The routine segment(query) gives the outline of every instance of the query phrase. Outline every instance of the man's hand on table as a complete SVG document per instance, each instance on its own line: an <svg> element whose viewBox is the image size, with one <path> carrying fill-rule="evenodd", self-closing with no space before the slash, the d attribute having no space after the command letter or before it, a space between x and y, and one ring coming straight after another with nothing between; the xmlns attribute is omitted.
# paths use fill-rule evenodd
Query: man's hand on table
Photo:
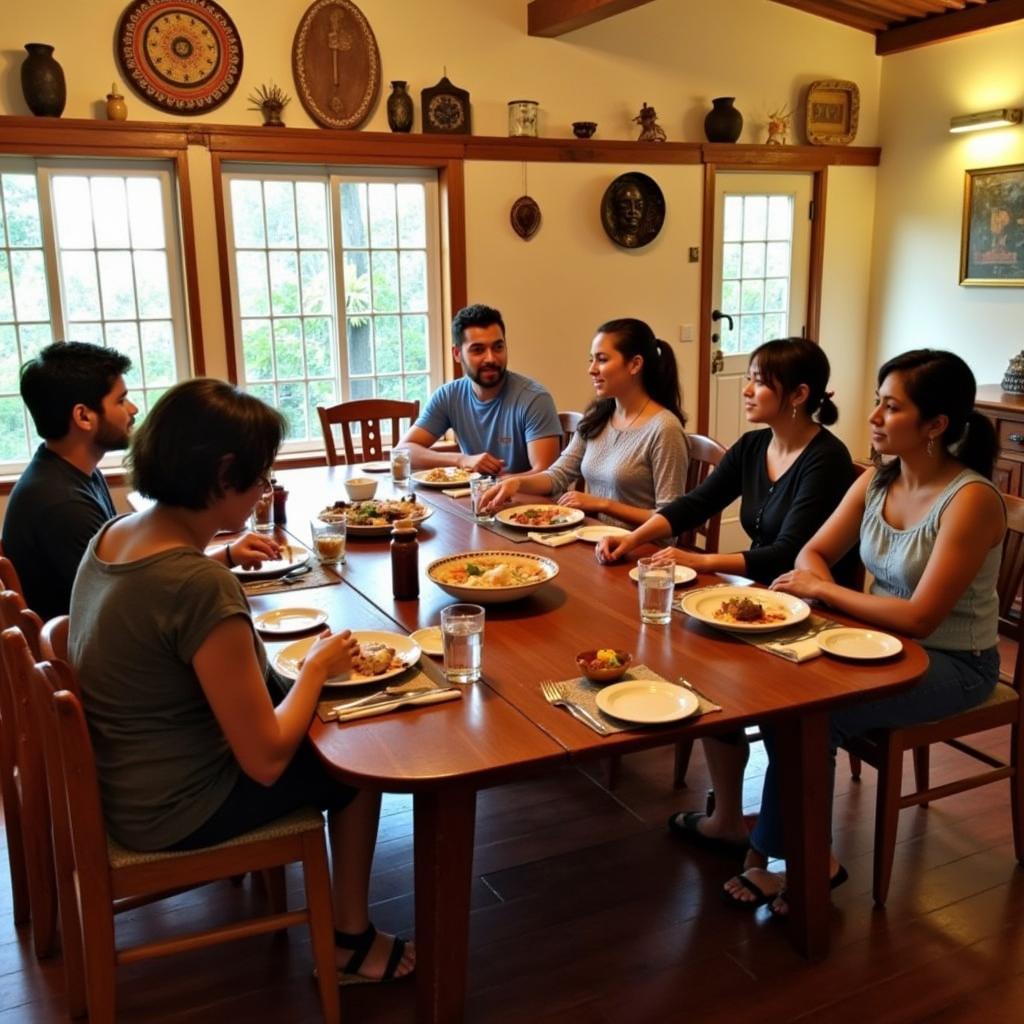
<svg viewBox="0 0 1024 1024"><path fill-rule="evenodd" d="M464 453L459 457L458 464L460 468L490 476L498 476L503 470L505 464L503 460L494 456L487 452L474 455Z"/></svg>

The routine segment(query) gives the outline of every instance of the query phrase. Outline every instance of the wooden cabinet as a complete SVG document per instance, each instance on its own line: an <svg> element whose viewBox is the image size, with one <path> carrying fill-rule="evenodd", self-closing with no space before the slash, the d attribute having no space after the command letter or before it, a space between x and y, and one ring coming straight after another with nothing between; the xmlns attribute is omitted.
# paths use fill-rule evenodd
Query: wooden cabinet
<svg viewBox="0 0 1024 1024"><path fill-rule="evenodd" d="M999 385L983 385L978 388L976 408L992 421L998 440L998 450L993 479L1003 492L1016 496L1024 496L1024 395L1005 393Z"/></svg>

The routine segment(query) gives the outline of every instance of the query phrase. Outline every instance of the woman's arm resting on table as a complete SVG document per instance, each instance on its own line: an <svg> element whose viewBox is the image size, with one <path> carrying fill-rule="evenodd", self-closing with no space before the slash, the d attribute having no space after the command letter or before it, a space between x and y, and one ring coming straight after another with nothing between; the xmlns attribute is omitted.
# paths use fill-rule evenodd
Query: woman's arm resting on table
<svg viewBox="0 0 1024 1024"><path fill-rule="evenodd" d="M608 563L616 561L636 547L671 535L671 527L667 519L659 513L654 513L646 522L625 536L604 537L595 546L595 554L598 561Z"/></svg>

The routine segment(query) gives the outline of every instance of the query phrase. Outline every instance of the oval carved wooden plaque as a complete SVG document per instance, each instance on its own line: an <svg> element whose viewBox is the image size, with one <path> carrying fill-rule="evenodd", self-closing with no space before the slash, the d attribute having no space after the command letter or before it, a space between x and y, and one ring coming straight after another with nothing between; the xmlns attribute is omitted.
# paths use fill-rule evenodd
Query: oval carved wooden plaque
<svg viewBox="0 0 1024 1024"><path fill-rule="evenodd" d="M515 201L510 212L511 225L516 233L525 240L531 239L541 225L541 212L538 204L531 196L523 195Z"/></svg>
<svg viewBox="0 0 1024 1024"><path fill-rule="evenodd" d="M310 117L321 126L340 129L358 128L368 118L379 96L381 79L381 62L375 36L365 16L351 0L315 0L302 17L296 32L292 52L293 73L297 94Z"/></svg>

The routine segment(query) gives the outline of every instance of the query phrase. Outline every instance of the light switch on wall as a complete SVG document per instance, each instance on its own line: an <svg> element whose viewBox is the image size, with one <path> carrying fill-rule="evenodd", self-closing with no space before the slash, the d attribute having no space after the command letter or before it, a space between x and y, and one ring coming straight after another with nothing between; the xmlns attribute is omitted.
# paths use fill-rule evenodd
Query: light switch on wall
<svg viewBox="0 0 1024 1024"><path fill-rule="evenodd" d="M692 324L685 324L680 325L679 334L679 338L680 342L692 342L694 339L694 328Z"/></svg>

